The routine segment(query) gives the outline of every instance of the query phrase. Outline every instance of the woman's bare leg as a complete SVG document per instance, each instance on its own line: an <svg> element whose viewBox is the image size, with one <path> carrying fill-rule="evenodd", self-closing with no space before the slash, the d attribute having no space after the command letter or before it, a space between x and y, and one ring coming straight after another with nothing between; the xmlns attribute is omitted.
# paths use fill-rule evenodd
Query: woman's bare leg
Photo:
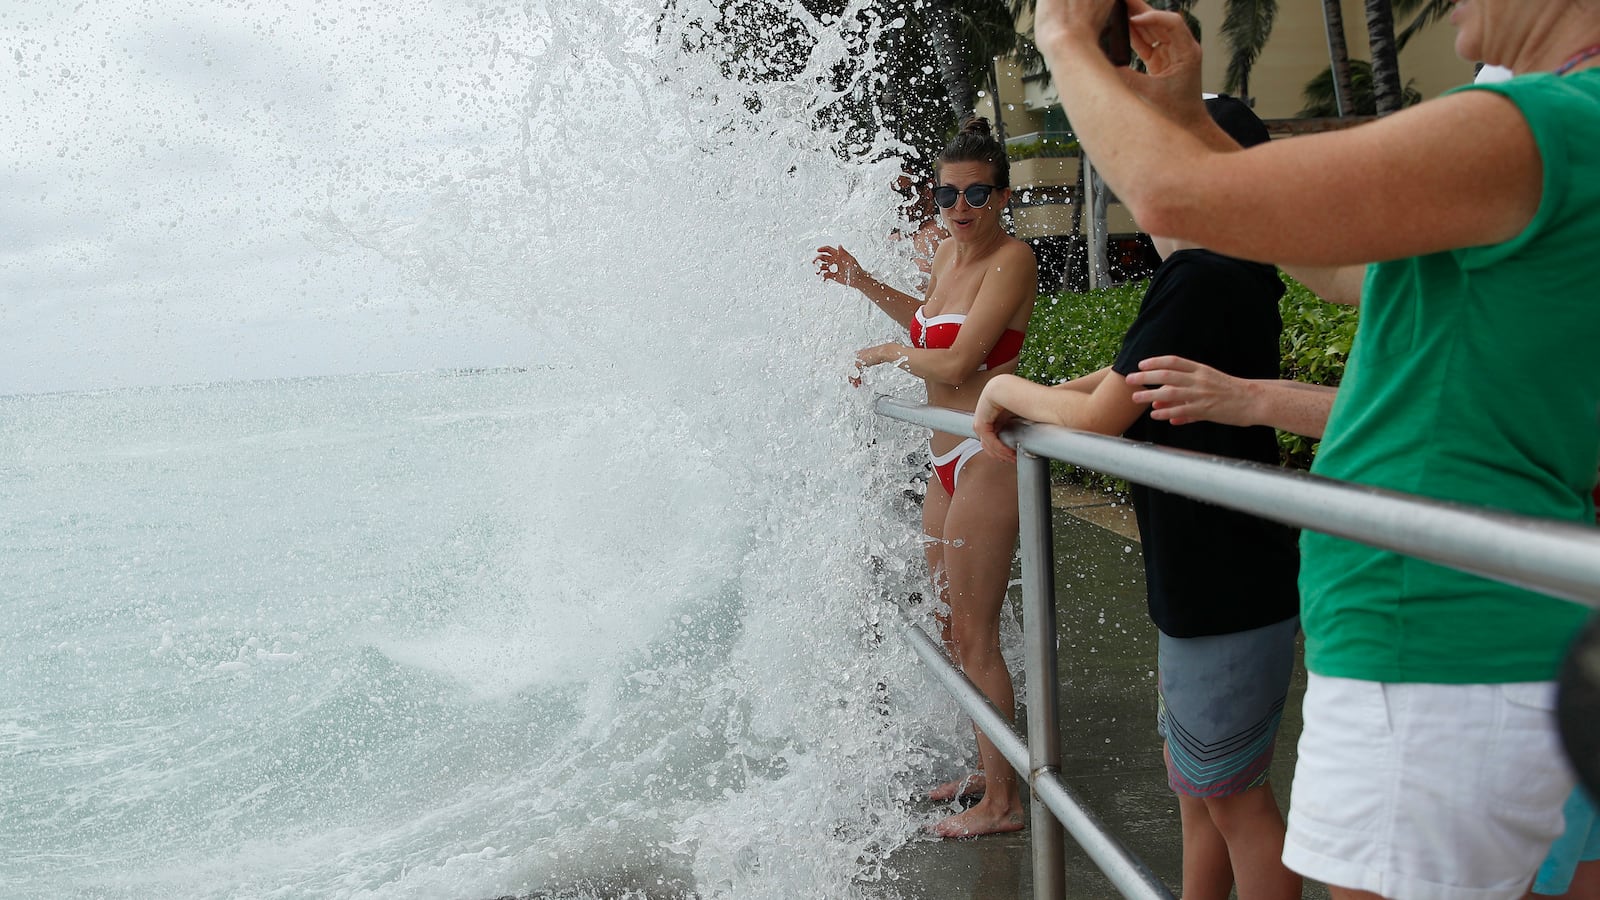
<svg viewBox="0 0 1600 900"><path fill-rule="evenodd" d="M945 520L952 500L936 477L930 479L922 508L925 543L924 548L934 592L934 600L943 607L948 608L949 598L945 573L944 534ZM983 791L984 777L981 768L970 775L941 784L928 792L926 799L937 802L945 802ZM940 637L947 654L953 659L957 658L949 615L942 612L936 615L940 625Z"/></svg>
<svg viewBox="0 0 1600 900"><path fill-rule="evenodd" d="M1010 676L1000 651L999 621L1011 572L1018 527L1015 467L984 453L972 458L963 469L943 524L943 561L951 613L950 633L956 657L964 673L1008 718L1014 716L1014 697ZM1017 775L990 740L979 734L979 753L986 778L984 798L970 809L935 824L934 831L944 837L967 837L1022 829L1024 824Z"/></svg>
<svg viewBox="0 0 1600 900"><path fill-rule="evenodd" d="M942 485L935 476L930 479L922 507L922 526L924 538L924 549L934 593L933 599L939 607L948 608L948 589L945 571L944 538L945 521L951 504L951 498L944 490ZM948 614L941 612L936 615L941 627L940 638L948 654L954 654Z"/></svg>

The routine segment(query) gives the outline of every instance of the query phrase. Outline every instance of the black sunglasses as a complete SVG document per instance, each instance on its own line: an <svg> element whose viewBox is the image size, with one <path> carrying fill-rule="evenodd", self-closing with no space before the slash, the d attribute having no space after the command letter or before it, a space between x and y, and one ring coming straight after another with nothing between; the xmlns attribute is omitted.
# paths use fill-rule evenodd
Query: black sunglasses
<svg viewBox="0 0 1600 900"><path fill-rule="evenodd" d="M978 209L984 208L996 186L987 184L973 184L962 190L950 185L939 185L933 189L933 199L940 209L949 209L955 206L958 198L964 194L967 203L971 208Z"/></svg>

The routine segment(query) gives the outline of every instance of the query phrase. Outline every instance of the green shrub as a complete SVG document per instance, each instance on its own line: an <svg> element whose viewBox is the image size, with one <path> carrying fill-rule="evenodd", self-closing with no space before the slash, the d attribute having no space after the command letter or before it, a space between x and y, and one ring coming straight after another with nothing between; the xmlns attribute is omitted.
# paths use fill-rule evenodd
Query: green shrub
<svg viewBox="0 0 1600 900"><path fill-rule="evenodd" d="M1149 280L1140 280L1091 292L1043 294L1038 298L1017 374L1039 383L1056 384L1112 364L1127 330L1135 318ZM1281 377L1327 385L1338 385L1355 332L1356 309L1325 303L1292 279L1284 276L1287 292L1280 305L1283 323ZM1316 443L1300 436L1279 432L1284 465L1308 468ZM1092 485L1125 487L1119 482L1094 473L1059 465L1056 477Z"/></svg>
<svg viewBox="0 0 1600 900"><path fill-rule="evenodd" d="M1123 337L1135 318L1148 283L1148 279L1083 293L1063 292L1038 297L1029 325L1027 341L1020 356L1017 375L1044 384L1057 384L1101 369L1113 362L1121 346ZM1094 471L1052 461L1052 479L1126 492L1126 482Z"/></svg>
<svg viewBox="0 0 1600 900"><path fill-rule="evenodd" d="M1006 146L1006 153L1011 162L1038 157L1055 158L1080 156L1081 151L1079 142L1075 139L1045 137L1038 139L1017 142Z"/></svg>
<svg viewBox="0 0 1600 900"><path fill-rule="evenodd" d="M1018 375L1040 383L1055 384L1092 372L1111 364L1120 348L1124 335L1135 318L1148 281L1143 280L1085 293L1063 293L1040 295L1029 325L1028 337L1019 362Z"/></svg>
<svg viewBox="0 0 1600 900"><path fill-rule="evenodd" d="M1331 386L1340 384L1356 330L1357 312L1355 307L1334 305L1323 301L1293 279L1284 276L1287 292L1280 305L1283 320L1281 378ZM1279 441L1285 465L1297 468L1309 468L1315 448L1315 440L1279 431Z"/></svg>

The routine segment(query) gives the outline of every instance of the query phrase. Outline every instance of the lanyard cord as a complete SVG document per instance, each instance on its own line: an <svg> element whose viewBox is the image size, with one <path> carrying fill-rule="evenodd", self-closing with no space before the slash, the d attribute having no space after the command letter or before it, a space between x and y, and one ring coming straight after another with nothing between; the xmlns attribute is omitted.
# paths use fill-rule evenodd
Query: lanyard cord
<svg viewBox="0 0 1600 900"><path fill-rule="evenodd" d="M1580 51L1568 59L1553 71L1556 76L1564 75L1578 65L1600 54L1600 44L1594 44Z"/></svg>

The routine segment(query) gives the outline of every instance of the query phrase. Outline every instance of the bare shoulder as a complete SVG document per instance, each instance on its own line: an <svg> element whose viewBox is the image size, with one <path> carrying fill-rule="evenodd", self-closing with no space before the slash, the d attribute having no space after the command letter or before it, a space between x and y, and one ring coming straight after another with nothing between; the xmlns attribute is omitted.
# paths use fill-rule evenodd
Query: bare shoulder
<svg viewBox="0 0 1600 900"><path fill-rule="evenodd" d="M1028 265L1036 267L1036 255L1031 245L1026 242L1014 237L1008 236L1007 240L997 250L997 255L1001 256L1003 262L1018 262L1025 261Z"/></svg>
<svg viewBox="0 0 1600 900"><path fill-rule="evenodd" d="M990 256L988 270L984 277L984 292L994 292L1022 305L1025 313L1032 308L1032 300L1037 293L1038 279L1037 261L1032 247L1023 241L1011 237L997 246Z"/></svg>
<svg viewBox="0 0 1600 900"><path fill-rule="evenodd" d="M1008 236L1006 240L994 249L989 260L995 270L1004 273L1009 273L1015 277L1025 279L1037 277L1037 260L1032 247L1024 241Z"/></svg>

